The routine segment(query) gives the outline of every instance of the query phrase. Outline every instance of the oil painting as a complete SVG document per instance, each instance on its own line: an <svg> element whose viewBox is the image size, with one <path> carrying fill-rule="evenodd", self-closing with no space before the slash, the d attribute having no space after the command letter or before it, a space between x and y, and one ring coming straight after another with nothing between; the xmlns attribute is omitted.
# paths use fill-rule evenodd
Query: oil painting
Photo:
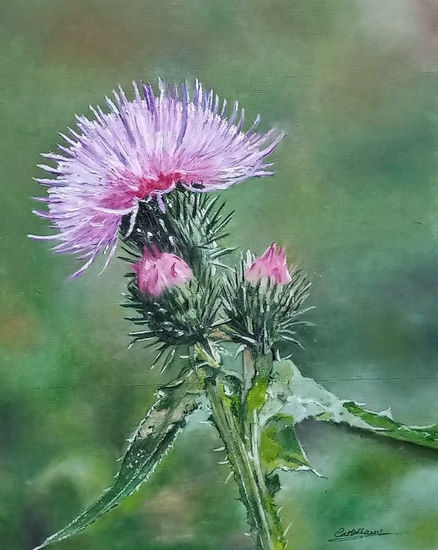
<svg viewBox="0 0 438 550"><path fill-rule="evenodd" d="M0 480L0 548L7 550L229 550L368 550L436 550L438 546L438 410L437 406L438 196L438 5L432 0L319 1L314 0L152 1L75 0L25 2L20 0L2 8L2 185L0 369Z"/></svg>

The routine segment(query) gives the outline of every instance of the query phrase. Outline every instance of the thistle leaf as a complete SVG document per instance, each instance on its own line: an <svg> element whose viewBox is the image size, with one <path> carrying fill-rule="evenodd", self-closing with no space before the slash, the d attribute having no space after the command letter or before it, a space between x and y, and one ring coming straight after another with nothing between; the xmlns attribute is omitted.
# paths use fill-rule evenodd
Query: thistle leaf
<svg viewBox="0 0 438 550"><path fill-rule="evenodd" d="M290 416L282 414L277 414L270 419L265 426L261 434L260 445L259 451L262 463L269 474L278 469L290 471L303 470L312 470L304 451L295 433L293 418Z"/></svg>
<svg viewBox="0 0 438 550"><path fill-rule="evenodd" d="M270 418L274 416L281 411L288 403L292 394L292 383L294 375L294 368L296 368L292 362L287 360L273 361L273 369L270 378L270 383L268 388L266 401L260 413L260 421L262 425L266 424Z"/></svg>
<svg viewBox="0 0 438 550"><path fill-rule="evenodd" d="M354 402L348 401L343 403L343 407L350 413L364 421L369 427L368 429L372 430L381 435L435 449L438 449L438 424L427 426L418 427L405 425L395 421L387 411L380 413L375 413L363 408Z"/></svg>
<svg viewBox="0 0 438 550"><path fill-rule="evenodd" d="M378 413L365 409L359 404L350 400L342 400L310 378L304 377L291 360L274 362L273 381L270 389L271 394L262 411L265 421L271 416L281 411L292 415L294 422L298 423L308 418L339 424L345 424L352 428L369 432L379 436L387 437L438 450L438 424L427 426L409 426L396 421L392 418L390 412L386 411Z"/></svg>
<svg viewBox="0 0 438 550"><path fill-rule="evenodd" d="M197 406L197 400L201 384L195 373L185 373L169 384L160 388L157 392L157 400L148 413L138 428L122 460L121 466L114 483L99 499L65 527L53 535L49 537L39 546L35 550L41 549L53 543L60 541L78 533L93 523L101 516L116 507L145 481L163 457L172 446L177 435L185 426L188 418Z"/></svg>

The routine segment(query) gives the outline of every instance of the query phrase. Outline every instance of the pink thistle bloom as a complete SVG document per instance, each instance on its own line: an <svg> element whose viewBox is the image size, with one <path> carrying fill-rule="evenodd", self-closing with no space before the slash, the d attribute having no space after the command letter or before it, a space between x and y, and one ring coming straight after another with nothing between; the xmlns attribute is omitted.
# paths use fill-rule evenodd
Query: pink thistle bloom
<svg viewBox="0 0 438 550"><path fill-rule="evenodd" d="M134 271L137 275L138 287L141 292L155 298L159 297L167 287L179 286L191 279L193 275L192 271L185 261L181 258L174 254L161 252L154 246L152 251L146 248L144 249L142 258L139 262L131 266Z"/></svg>
<svg viewBox="0 0 438 550"><path fill-rule="evenodd" d="M274 174L266 168L272 165L264 162L284 135L273 129L263 134L255 133L259 116L248 131L243 131L244 113L235 101L231 114L226 114L227 101L220 104L219 97L211 91L205 91L197 80L191 97L186 86L166 85L159 79L159 94L155 95L151 85L142 83L140 87L134 82L134 99L129 102L120 86L114 93L115 102L106 97L110 112L105 113L98 107L92 109L94 120L79 115L76 130L69 129L70 136L61 135L68 144L58 146L61 152L44 154L56 166L38 165L50 175L36 181L48 187L48 198L36 199L48 205L48 211L34 211L37 215L49 220L56 234L47 236L29 236L35 239L60 241L53 249L59 253L74 254L85 263L72 277L81 275L101 252L108 253L105 268L115 251L122 216L129 215L132 230L140 201L148 201L154 198L163 210L163 196L179 185L194 191L210 191L227 188L248 178Z"/></svg>
<svg viewBox="0 0 438 550"><path fill-rule="evenodd" d="M245 273L245 278L250 282L255 283L259 281L268 279L279 284L285 284L291 281L291 277L288 269L286 256L284 247L279 247L277 251L277 245L273 243L267 249L262 256L254 260Z"/></svg>

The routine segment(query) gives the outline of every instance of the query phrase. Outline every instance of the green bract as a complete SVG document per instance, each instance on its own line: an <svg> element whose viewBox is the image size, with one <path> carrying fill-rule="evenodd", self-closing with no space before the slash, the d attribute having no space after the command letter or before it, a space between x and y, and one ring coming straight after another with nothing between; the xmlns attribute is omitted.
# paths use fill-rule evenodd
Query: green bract
<svg viewBox="0 0 438 550"><path fill-rule="evenodd" d="M250 254L246 261L242 259L234 272L226 276L224 286L223 301L225 313L228 318L227 328L230 335L233 340L266 354L282 342L289 342L300 345L296 330L298 326L309 323L298 318L311 308L304 309L303 304L309 295L310 284L304 272L297 269L292 271L290 282L283 285L273 282L269 279L253 283L246 280L245 271L253 258Z"/></svg>

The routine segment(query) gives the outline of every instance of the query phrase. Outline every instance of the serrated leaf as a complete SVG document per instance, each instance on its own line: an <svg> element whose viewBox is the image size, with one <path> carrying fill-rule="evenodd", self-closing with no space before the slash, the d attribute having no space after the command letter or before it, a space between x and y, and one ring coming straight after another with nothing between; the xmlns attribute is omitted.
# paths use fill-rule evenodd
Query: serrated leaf
<svg viewBox="0 0 438 550"><path fill-rule="evenodd" d="M438 424L428 426L418 427L405 425L395 421L390 415L385 412L379 413L375 413L363 408L356 403L351 401L343 402L343 407L351 414L355 415L367 424L371 429L378 430L378 434L400 440L436 449L438 449Z"/></svg>
<svg viewBox="0 0 438 550"><path fill-rule="evenodd" d="M293 419L290 415L278 414L269 419L261 434L259 451L262 464L269 474L278 469L291 471L296 470L312 470L295 432Z"/></svg>
<svg viewBox="0 0 438 550"><path fill-rule="evenodd" d="M169 384L160 388L157 393L158 399L138 428L124 456L113 486L106 491L99 500L94 503L65 527L53 535L49 537L39 546L35 550L41 549L52 543L58 542L78 533L93 523L101 516L116 507L127 497L132 494L154 469L172 445L179 432L185 427L187 419L197 406L196 400L199 393L201 383L195 373L188 373Z"/></svg>
<svg viewBox="0 0 438 550"><path fill-rule="evenodd" d="M288 360L274 362L273 379L271 394L262 412L266 420L271 415L281 411L289 413L293 416L294 422L298 423L308 418L339 424L345 424L352 428L371 432L377 435L391 438L434 449L438 449L438 424L427 426L411 426L395 421L387 411L376 413L368 410L356 402L349 400L342 400L310 378L304 377L292 361Z"/></svg>

